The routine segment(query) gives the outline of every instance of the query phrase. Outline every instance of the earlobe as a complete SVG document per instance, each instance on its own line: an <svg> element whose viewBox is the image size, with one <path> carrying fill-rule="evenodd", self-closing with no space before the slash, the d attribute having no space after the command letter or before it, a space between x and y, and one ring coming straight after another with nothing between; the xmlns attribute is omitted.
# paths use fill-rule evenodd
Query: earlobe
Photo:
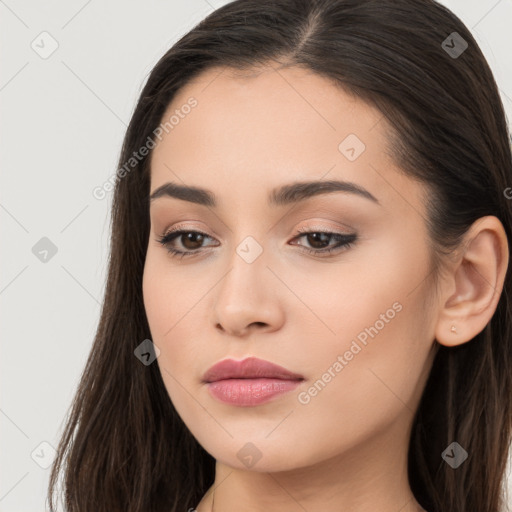
<svg viewBox="0 0 512 512"><path fill-rule="evenodd" d="M509 249L506 235L502 223L494 216L486 216L477 220L468 231L461 251L451 273L444 278L444 287L447 291L445 295L440 297L440 308L435 334L436 339L441 345L454 346L468 342L480 333L490 321L494 314L502 292L509 259Z"/></svg>

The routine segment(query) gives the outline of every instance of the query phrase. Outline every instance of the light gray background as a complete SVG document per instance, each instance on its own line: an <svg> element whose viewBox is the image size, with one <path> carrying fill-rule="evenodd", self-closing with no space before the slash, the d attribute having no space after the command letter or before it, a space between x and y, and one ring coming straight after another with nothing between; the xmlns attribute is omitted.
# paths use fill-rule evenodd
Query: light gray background
<svg viewBox="0 0 512 512"><path fill-rule="evenodd" d="M65 0L32 1L0 0L0 39L3 50L0 80L2 163L0 214L3 233L0 291L2 314L1 400L0 411L1 445L0 512L45 511L45 496L49 470L39 466L52 460L52 451L44 442L57 447L60 430L91 346L99 315L104 287L108 252L111 193L103 200L93 198L92 189L104 183L115 171L122 139L137 98L149 72L163 53L186 31L226 0L133 1ZM493 69L509 117L512 121L512 0L449 0L442 1L470 27ZM43 264L31 250L45 236L57 247L57 253ZM49 50L51 42L48 36L39 36L45 30L59 43L56 51L44 60L30 45Z"/></svg>

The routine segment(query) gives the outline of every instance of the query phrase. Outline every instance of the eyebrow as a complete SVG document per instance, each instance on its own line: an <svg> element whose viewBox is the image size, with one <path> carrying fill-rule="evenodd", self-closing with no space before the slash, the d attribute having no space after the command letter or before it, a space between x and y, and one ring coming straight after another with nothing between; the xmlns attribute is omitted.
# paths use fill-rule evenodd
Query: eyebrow
<svg viewBox="0 0 512 512"><path fill-rule="evenodd" d="M370 200L376 204L380 204L377 198L364 188L352 182L344 181L331 180L329 181L317 181L297 182L285 185L272 190L268 198L269 205L274 207L283 206L300 202L317 195L338 192L344 192L354 194ZM176 183L168 182L156 189L150 196L150 202L162 197L170 197L214 208L218 206L218 202L214 193L206 189L195 186L181 185Z"/></svg>

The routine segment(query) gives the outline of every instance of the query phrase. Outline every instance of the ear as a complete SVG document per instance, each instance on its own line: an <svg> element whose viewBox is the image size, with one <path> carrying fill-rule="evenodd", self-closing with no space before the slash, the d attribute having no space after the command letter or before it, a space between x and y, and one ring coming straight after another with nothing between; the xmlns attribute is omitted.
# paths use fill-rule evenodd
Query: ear
<svg viewBox="0 0 512 512"><path fill-rule="evenodd" d="M475 221L466 234L462 247L451 272L443 280L443 293L440 297L440 310L435 332L436 340L441 344L447 346L455 346L471 340L482 331L492 318L500 298L509 261L509 249L506 235L502 223L494 216L486 216Z"/></svg>

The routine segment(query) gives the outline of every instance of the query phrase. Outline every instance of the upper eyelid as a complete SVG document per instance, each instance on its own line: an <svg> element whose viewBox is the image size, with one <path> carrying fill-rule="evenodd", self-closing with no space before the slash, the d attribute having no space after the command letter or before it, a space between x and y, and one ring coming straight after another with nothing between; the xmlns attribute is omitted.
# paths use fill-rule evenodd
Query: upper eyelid
<svg viewBox="0 0 512 512"><path fill-rule="evenodd" d="M329 231L335 233L341 231L349 233L356 231L356 227L342 222L339 220L327 219L323 219L319 217L306 219L304 220L313 224L311 227L301 227L301 229L305 229L312 230L317 229L323 231ZM202 221L194 219L185 219L187 220L177 221L176 223L165 228L164 233L177 230L196 231L206 232L208 230L215 232L211 229L194 226L184 225L182 223L195 222L203 223ZM324 225L326 222L336 222L339 227ZM327 211L328 215L332 215L332 212ZM276 225L272 224L272 229ZM318 214L323 212L314 212ZM307 213L313 213L312 211ZM228 228L230 232L232 230ZM214 236L220 236L215 234Z"/></svg>
<svg viewBox="0 0 512 512"><path fill-rule="evenodd" d="M273 230L282 222L286 223L290 221L296 222L307 221L315 223L333 222L339 225L340 229L355 230L357 226L353 226L340 220L345 216L355 222L354 211L350 208L347 210L343 207L333 205L321 202L319 204L313 205L304 204L298 209L292 209L283 216L278 217L280 222L270 221L268 231ZM151 223L161 223L167 216L172 217L176 212L181 218L183 215L183 221L178 219L174 222L178 225L182 222L197 222L203 225L204 214L199 214L193 213L190 216L180 208L175 212L173 209L164 209L160 210L158 205L150 215ZM223 225L222 229L226 228L229 232L233 232L218 215L214 214L215 219L206 220L209 223L213 220ZM362 221L358 210L356 210L358 222ZM323 218L324 214L327 217ZM213 233L214 231L209 228Z"/></svg>

